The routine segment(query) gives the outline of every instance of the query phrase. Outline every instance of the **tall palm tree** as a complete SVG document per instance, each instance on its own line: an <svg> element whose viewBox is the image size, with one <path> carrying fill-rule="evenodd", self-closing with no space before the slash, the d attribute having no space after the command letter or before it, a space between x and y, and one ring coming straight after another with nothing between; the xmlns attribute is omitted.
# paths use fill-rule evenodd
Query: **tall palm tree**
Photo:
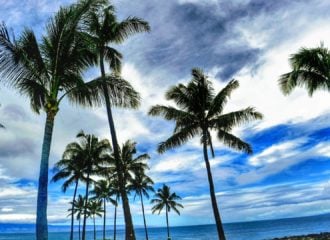
<svg viewBox="0 0 330 240"><path fill-rule="evenodd" d="M96 240L96 230L95 217L97 216L102 217L102 214L104 211L102 207L102 202L99 198L99 200L89 200L87 205L88 213L88 217L91 217L93 219L94 233L94 240Z"/></svg>
<svg viewBox="0 0 330 240"><path fill-rule="evenodd" d="M250 107L240 110L223 114L223 109L231 94L239 85L238 81L234 80L230 81L221 91L215 94L212 84L201 70L196 68L192 70L192 79L187 85L179 84L170 88L166 94L166 98L175 102L178 108L158 105L152 107L149 114L153 116L161 115L166 119L175 121L175 127L173 135L163 142L159 144L158 151L162 153L169 149L180 146L195 136L200 136L203 147L204 158L206 166L214 217L216 222L219 239L225 239L225 236L218 208L208 154L208 146L214 158L214 152L211 135L212 130L217 131L217 136L219 140L229 147L248 153L252 153L252 149L250 145L237 137L230 133L233 127L249 121L262 118L261 114Z"/></svg>
<svg viewBox="0 0 330 240"><path fill-rule="evenodd" d="M95 9L99 6L104 4L104 0L84 0L76 4L60 9L56 14L48 23L46 27L46 33L39 42L33 31L26 28L22 33L19 38L11 37L7 28L4 23L0 27L0 76L19 91L23 95L27 96L30 100L31 106L34 112L39 113L42 111L46 113L46 119L42 149L38 190L37 205L36 236L37 240L44 240L48 239L47 215L47 203L48 181L49 158L54 122L56 116L59 110L59 105L66 96L72 103L88 106L99 101L97 93L99 90L98 82L85 83L81 75L83 70L96 63L96 58L85 35L80 31L82 18L89 11Z"/></svg>
<svg viewBox="0 0 330 240"><path fill-rule="evenodd" d="M77 219L79 223L78 228L79 236L79 240L81 239L81 217L83 216L85 207L85 198L81 195L79 195L78 198L73 201L73 210L71 209L69 209L70 213L70 215L76 215L76 219Z"/></svg>
<svg viewBox="0 0 330 240"><path fill-rule="evenodd" d="M168 240L170 240L170 232L169 227L168 214L172 208L179 216L180 214L178 207L183 208L182 204L176 202L177 200L181 200L181 197L177 196L175 192L171 193L170 189L171 188L164 184L162 188L163 189L158 189L157 192L154 197L151 201L152 204L156 204L152 207L152 213L158 212L159 215L165 206L167 228Z"/></svg>
<svg viewBox="0 0 330 240"><path fill-rule="evenodd" d="M144 172L139 171L134 174L135 175L134 177L129 184L128 189L130 191L136 192L135 193L134 199L135 198L137 194L140 197L142 210L144 223L146 239L146 240L150 239L148 237L147 225L146 222L145 213L144 209L143 196L149 199L149 193L147 193L151 191L154 192L153 183L154 185L154 183L151 178L147 176Z"/></svg>
<svg viewBox="0 0 330 240"><path fill-rule="evenodd" d="M96 53L99 58L99 64L101 73L101 77L97 79L105 84L111 75L107 75L105 71L105 62L108 62L110 69L112 69L115 74L111 76L117 75L120 72L122 55L115 49L109 46L109 44L117 44L122 42L131 35L140 32L150 31L148 23L137 17L130 17L120 22L117 21L113 6L110 6L99 11L92 12L89 16L89 25L88 32L95 45ZM122 168L119 159L119 149L112 112L112 107L118 105L109 95L107 87L104 84L103 89L103 94L105 102L113 147L117 169L121 174ZM128 200L124 185L123 176L119 174L118 178L120 191L121 195L125 222L125 233L126 239L135 240L135 234ZM128 82L122 81L122 89L125 90L126 95L123 96L122 100L124 104L119 104L124 107L136 108L139 104L139 95L131 86Z"/></svg>
<svg viewBox="0 0 330 240"><path fill-rule="evenodd" d="M84 174L84 178L86 183L85 196L85 206L83 222L82 239L85 240L86 236L86 226L87 210L87 206L89 193L89 189L90 183L94 180L90 177L99 173L101 167L108 162L110 158L111 148L109 141L106 139L100 140L95 136L91 134L86 134L82 131L77 134L78 142L74 142L70 144L70 148L73 154L77 155L82 157L84 163L85 162Z"/></svg>
<svg viewBox="0 0 330 240"><path fill-rule="evenodd" d="M86 160L83 155L81 157L82 152L77 151L75 144L70 143L72 144L68 144L64 152L61 160L56 163L54 168L55 174L51 181L56 182L60 180L66 179L62 186L62 191L64 192L73 184L75 185L74 190L71 212L74 212L74 205L77 192L78 186L79 181L83 181L87 180L84 178L86 167ZM74 216L75 215L71 214L71 221L70 240L73 240Z"/></svg>
<svg viewBox="0 0 330 240"><path fill-rule="evenodd" d="M293 70L289 72L282 75L279 80L279 84L282 91L285 95L289 94L296 87L301 86L306 88L310 96L312 96L315 90L324 89L322 90L330 91L330 50L322 44L318 47L314 48L302 48L296 53L292 55L289 60L292 69Z"/></svg>
<svg viewBox="0 0 330 240"><path fill-rule="evenodd" d="M116 200L111 197L114 195L114 192L112 188L111 189L111 184L109 181L102 179L95 183L94 189L90 192L95 195L94 199L100 199L103 204L104 213L103 216L103 240L106 240L106 202L110 202L114 205L116 205Z"/></svg>

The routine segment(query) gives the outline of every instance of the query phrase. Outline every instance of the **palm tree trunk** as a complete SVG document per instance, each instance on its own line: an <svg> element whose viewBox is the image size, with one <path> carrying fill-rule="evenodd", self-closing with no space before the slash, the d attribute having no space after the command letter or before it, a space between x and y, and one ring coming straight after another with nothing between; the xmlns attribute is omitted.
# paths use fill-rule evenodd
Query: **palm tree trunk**
<svg viewBox="0 0 330 240"><path fill-rule="evenodd" d="M95 219L95 215L93 216L94 230L94 240L96 240L96 230Z"/></svg>
<svg viewBox="0 0 330 240"><path fill-rule="evenodd" d="M85 201L84 207L83 224L82 236L82 240L85 240L86 238L86 230L87 210L88 197L89 183L90 179L89 181L89 171L88 173L86 183Z"/></svg>
<svg viewBox="0 0 330 240"><path fill-rule="evenodd" d="M165 206L166 210L166 216L167 230L168 240L170 240L170 232L169 227L168 212L168 208L169 207Z"/></svg>
<svg viewBox="0 0 330 240"><path fill-rule="evenodd" d="M103 221L104 219L103 224L103 240L107 239L105 238L106 228L106 199L105 198L103 199L104 203L104 217Z"/></svg>
<svg viewBox="0 0 330 240"><path fill-rule="evenodd" d="M216 224L218 235L219 240L226 240L225 234L224 231L222 224L221 218L219 212L216 198L215 193L213 180L212 176L211 169L208 157L207 149L207 145L206 141L207 137L207 132L205 131L203 131L204 136L203 139L203 148L204 158L206 166L208 179L209 183L210 193L213 211L216 223Z"/></svg>
<svg viewBox="0 0 330 240"><path fill-rule="evenodd" d="M116 226L117 212L118 198L118 196L116 196L116 202L114 216L114 240L116 240Z"/></svg>
<svg viewBox="0 0 330 240"><path fill-rule="evenodd" d="M135 234L129 204L122 173L122 167L119 158L119 154L118 143L114 123L108 91L104 83L103 88L106 105L107 112L110 131L114 153L116 164L116 168L118 172L119 188L122 200L122 204L123 208L125 224L125 240L135 240ZM105 78L105 72L104 65L103 52L101 51L100 57L100 61L101 75L104 80Z"/></svg>
<svg viewBox="0 0 330 240"><path fill-rule="evenodd" d="M143 198L141 193L140 191L140 195L142 208L143 217L145 230L146 238L146 240L148 240L148 234L146 222L144 208Z"/></svg>
<svg viewBox="0 0 330 240"><path fill-rule="evenodd" d="M81 218L79 218L79 230L78 228L79 234L79 240L81 240Z"/></svg>
<svg viewBox="0 0 330 240"><path fill-rule="evenodd" d="M73 215L74 209L74 203L77 191L78 184L79 180L77 178L74 192L72 204L72 208L71 213L72 213L71 218L71 227L70 236L70 240L73 240L74 220L74 213Z"/></svg>
<svg viewBox="0 0 330 240"><path fill-rule="evenodd" d="M39 179L38 186L37 206L36 233L36 240L48 240L48 233L47 210L47 205L48 183L49 157L52 137L54 122L55 114L47 113L46 124L45 123L44 135L41 158Z"/></svg>

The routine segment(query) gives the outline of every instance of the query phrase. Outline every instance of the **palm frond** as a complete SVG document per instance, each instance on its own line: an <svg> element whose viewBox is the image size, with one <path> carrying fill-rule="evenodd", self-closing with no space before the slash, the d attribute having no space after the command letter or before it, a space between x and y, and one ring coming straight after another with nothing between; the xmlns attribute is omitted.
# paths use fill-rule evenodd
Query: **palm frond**
<svg viewBox="0 0 330 240"><path fill-rule="evenodd" d="M229 133L222 130L218 130L217 137L218 135L219 140L225 144L227 146L234 149L245 152L249 154L253 154L251 153L253 152L251 146L247 143L246 143L237 137Z"/></svg>
<svg viewBox="0 0 330 240"><path fill-rule="evenodd" d="M115 40L117 43L121 43L131 35L141 32L149 32L150 30L150 28L149 23L137 17L128 17L128 18L116 25L116 27L114 31L115 33Z"/></svg>
<svg viewBox="0 0 330 240"><path fill-rule="evenodd" d="M179 129L181 130L175 133L165 141L160 143L158 146L157 150L159 153L163 153L168 150L179 146L186 142L190 139L199 134L200 130L198 126L199 125L194 124L196 125L189 126L185 128Z"/></svg>

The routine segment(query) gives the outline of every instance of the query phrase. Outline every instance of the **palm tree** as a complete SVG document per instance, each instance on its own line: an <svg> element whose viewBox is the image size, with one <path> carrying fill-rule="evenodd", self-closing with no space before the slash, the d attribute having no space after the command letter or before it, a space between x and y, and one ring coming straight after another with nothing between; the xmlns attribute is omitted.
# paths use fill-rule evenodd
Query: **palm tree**
<svg viewBox="0 0 330 240"><path fill-rule="evenodd" d="M73 184L75 185L72 203L72 207L71 212L74 212L74 205L79 181L85 181L84 175L86 167L86 162L84 156L80 156L82 152L76 151L76 145L71 143L72 144L68 144L63 154L62 159L55 164L55 174L51 181L56 182L60 180L66 179L62 186L62 191L64 192ZM70 240L73 240L74 216L75 215L71 214L71 223Z"/></svg>
<svg viewBox="0 0 330 240"><path fill-rule="evenodd" d="M0 74L1 78L6 80L23 95L27 96L30 100L32 110L37 113L43 110L46 114L46 119L42 149L38 189L37 206L36 235L37 240L43 240L48 239L47 214L47 203L48 181L49 158L54 122L56 116L59 110L59 106L64 98L68 98L72 103L89 106L99 102L97 92L100 88L98 82L93 82L85 83L81 75L83 70L96 63L96 58L85 35L80 31L81 25L81 21L88 11L92 10L104 4L104 0L83 0L77 4L62 8L58 12L48 23L46 27L46 33L39 42L33 31L26 28L22 33L19 38L11 37L7 28L4 23L0 27Z"/></svg>
<svg viewBox="0 0 330 240"><path fill-rule="evenodd" d="M293 70L289 72L282 75L279 80L279 84L282 91L285 95L289 94L295 87L300 86L305 87L307 90L309 95L312 96L315 90L323 89L330 92L330 77L329 73L330 69L330 50L321 44L319 47L313 48L302 48L296 53L292 55L289 60L292 69Z"/></svg>
<svg viewBox="0 0 330 240"><path fill-rule="evenodd" d="M181 197L177 196L175 192L171 193L170 189L171 188L164 184L162 188L163 189L158 189L157 192L154 197L156 197L150 201L152 204L156 204L152 207L152 213L158 212L159 215L165 206L167 228L168 240L170 240L170 232L169 227L168 214L172 208L179 216L180 214L178 207L184 208L182 204L176 202L177 200L181 200Z"/></svg>
<svg viewBox="0 0 330 240"><path fill-rule="evenodd" d="M114 204L115 208L114 215L114 228L113 239L116 240L116 233L117 227L116 229L117 213L117 209L119 200L121 195L120 192L119 188L118 179L116 176L116 174L112 174L114 175L109 179L110 186L111 185L113 196L115 196L115 200Z"/></svg>
<svg viewBox="0 0 330 240"><path fill-rule="evenodd" d="M125 189L127 189L127 185L133 180L135 174L139 172L144 172L148 167L146 160L150 159L150 156L147 154L142 154L137 156L133 156L137 153L136 145L136 142L130 141L132 140L127 140L122 146L122 148L119 148L119 154L120 160L122 164L122 172L123 180L125 185ZM114 154L112 156L114 159ZM118 176L118 171L117 174Z"/></svg>
<svg viewBox="0 0 330 240"><path fill-rule="evenodd" d="M87 207L88 211L88 217L92 217L93 221L94 229L94 240L96 240L96 232L95 217L97 216L102 217L102 214L104 211L102 207L102 201L100 200L89 200Z"/></svg>
<svg viewBox="0 0 330 240"><path fill-rule="evenodd" d="M78 228L79 236L79 240L81 239L81 218L83 215L85 207L85 198L81 195L79 195L78 198L73 201L73 205L74 207L72 212L72 209L69 209L70 213L71 211L70 215L76 215L76 217L79 222Z"/></svg>
<svg viewBox="0 0 330 240"><path fill-rule="evenodd" d="M104 213L103 218L103 240L107 239L106 238L105 236L106 230L106 202L110 202L114 205L116 205L116 199L115 201L112 197L114 194L112 187L111 189L111 184L109 181L102 179L95 183L94 190L90 192L95 195L94 199L100 199L103 204Z"/></svg>
<svg viewBox="0 0 330 240"><path fill-rule="evenodd" d="M112 5L99 11L92 12L89 16L89 25L88 32L95 45L96 53L98 55L101 74L101 78L96 79L104 83L111 80L111 76L114 77L120 72L122 55L115 49L109 46L110 43L115 43L117 44L123 42L126 38L135 33L149 31L150 29L148 23L136 17L130 17L121 22L118 22ZM103 86L103 94L106 106L110 131L118 173L122 173L122 168L119 159L119 148L115 128L111 107L116 106L135 108L137 108L139 104L139 95L128 82L121 79L122 86L121 89L125 91L125 95L122 96L120 104L109 95L106 85ZM119 174L118 178L120 191L123 204L123 208L125 223L125 230L126 239L135 239L135 234L128 200L124 185L123 176ZM114 73L113 75L106 75L105 70L105 61L109 63L110 69L112 69Z"/></svg>
<svg viewBox="0 0 330 240"><path fill-rule="evenodd" d="M149 198L149 191L155 192L154 191L153 185L154 183L150 177L146 176L143 172L140 171L135 173L134 179L131 180L128 187L129 191L131 191L135 192L135 194L134 198L138 195L140 197L142 210L144 223L145 230L146 240L148 240L148 234L146 222L145 213L144 209L143 196L145 196L148 200Z"/></svg>
<svg viewBox="0 0 330 240"><path fill-rule="evenodd" d="M74 142L70 144L71 153L76 155L81 156L82 160L85 164L84 173L84 178L86 183L85 198L85 209L84 213L83 224L82 239L85 240L86 236L86 228L87 208L89 189L90 183L94 180L90 177L99 173L101 167L109 161L110 157L111 147L109 141L106 139L100 140L95 136L90 134L86 134L82 131L77 134L78 142Z"/></svg>
<svg viewBox="0 0 330 240"><path fill-rule="evenodd" d="M212 130L217 131L217 138L229 147L248 153L253 153L250 145L232 134L230 132L234 126L257 119L261 119L262 115L250 107L240 110L223 114L223 109L229 98L232 91L239 87L238 81L234 80L230 81L221 91L215 94L211 83L201 70L196 68L192 70L193 79L187 85L179 84L170 88L166 94L166 98L175 102L178 108L158 105L152 107L149 114L155 116L161 115L168 120L174 120L176 124L173 135L163 142L159 144L158 151L162 153L169 149L180 146L197 135L201 137L201 142L203 146L203 150L209 184L211 200L219 238L224 240L225 236L218 208L210 165L208 155L208 146L214 158L214 152L211 135Z"/></svg>

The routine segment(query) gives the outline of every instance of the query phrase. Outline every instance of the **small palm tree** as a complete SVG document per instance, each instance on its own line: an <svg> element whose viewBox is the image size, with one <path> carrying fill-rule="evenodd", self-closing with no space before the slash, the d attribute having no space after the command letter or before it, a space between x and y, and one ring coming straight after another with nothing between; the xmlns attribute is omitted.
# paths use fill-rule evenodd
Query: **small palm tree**
<svg viewBox="0 0 330 240"><path fill-rule="evenodd" d="M109 181L103 179L95 183L94 190L90 192L95 195L94 199L100 199L103 204L104 213L103 216L103 240L107 239L106 238L105 234L106 232L106 202L110 202L114 205L116 205L116 200L111 197L114 195L114 192Z"/></svg>
<svg viewBox="0 0 330 240"><path fill-rule="evenodd" d="M83 0L76 4L60 9L53 18L51 18L46 27L46 34L42 37L36 37L33 31L27 28L23 31L19 38L11 37L5 24L0 25L0 73L1 79L5 80L23 95L27 96L30 100L32 110L38 114L42 111L46 113L46 118L41 158L37 202L36 240L43 240L48 239L47 206L49 158L55 118L59 110L60 104L65 97L75 104L79 104L85 106L91 106L99 102L98 93L100 89L99 83L94 81L87 83L83 82L82 72L96 63L97 59L88 40L81 30L81 23L86 13L104 4L104 0ZM111 88L105 81L103 85Z"/></svg>
<svg viewBox="0 0 330 240"><path fill-rule="evenodd" d="M102 214L104 211L102 207L102 201L100 200L90 200L87 205L88 213L88 217L91 217L93 219L94 231L94 240L96 240L96 230L95 217L97 216L102 217Z"/></svg>
<svg viewBox="0 0 330 240"><path fill-rule="evenodd" d="M68 144L64 152L61 160L55 164L55 170L54 168L55 174L51 181L56 182L60 180L66 179L62 186L62 191L64 192L73 184L75 185L72 203L72 207L71 211L74 212L74 205L79 181L85 181L84 175L86 168L86 162L84 157L80 155L82 152L77 151L76 144ZM73 240L74 216L75 215L71 214L71 221L70 240Z"/></svg>
<svg viewBox="0 0 330 240"><path fill-rule="evenodd" d="M147 176L142 172L135 172L134 177L129 184L128 189L130 191L135 192L134 198L134 200L137 194L140 197L142 210L144 223L145 230L146 240L148 240L148 234L146 221L144 208L143 197L143 196L149 199L149 193L147 193L151 191L154 192L153 183L154 185L154 183L151 178Z"/></svg>
<svg viewBox="0 0 330 240"><path fill-rule="evenodd" d="M92 181L91 176L99 174L100 167L108 162L110 158L111 148L109 141L106 139L100 140L95 136L90 134L86 134L82 131L77 134L78 142L74 142L69 145L73 155L81 156L82 160L85 164L84 173L84 178L86 183L85 198L85 208L83 222L82 239L84 240L86 235L87 206L89 193L89 187Z"/></svg>
<svg viewBox="0 0 330 240"><path fill-rule="evenodd" d="M97 80L103 83L116 81L121 83L121 90L125 92L121 99L121 102L117 101L109 95L106 85L103 86L103 94L106 106L110 131L116 164L117 169L121 173L121 165L119 159L119 149L111 107L116 106L135 108L139 106L139 95L129 83L119 78L114 78L120 72L122 55L115 49L108 45L122 43L126 38L135 33L149 31L150 29L148 23L136 17L130 17L121 22L118 22L112 5L99 11L91 12L88 22L89 24L88 33L93 41L99 60L101 75ZM119 187L123 204L126 239L135 239L135 234L130 210L129 203L125 189L124 182L121 174L118 175ZM114 71L114 75L106 75L105 68L105 61L108 62L110 68Z"/></svg>
<svg viewBox="0 0 330 240"><path fill-rule="evenodd" d="M78 198L73 201L73 205L74 207L72 212L72 209L69 209L70 213L70 215L76 215L76 219L77 219L79 223L78 228L79 236L79 240L81 239L81 219L84 213L85 205L85 198L81 195L79 195Z"/></svg>
<svg viewBox="0 0 330 240"><path fill-rule="evenodd" d="M296 53L292 55L289 60L292 69L293 70L289 72L282 75L279 80L279 84L282 91L285 95L289 94L296 87L301 86L306 88L311 97L315 91L315 90L322 89L330 92L330 50L322 45L315 48L302 48Z"/></svg>
<svg viewBox="0 0 330 240"><path fill-rule="evenodd" d="M194 68L192 71L193 78L187 85L179 84L170 88L166 94L166 98L175 102L178 108L158 105L152 107L149 114L155 116L161 115L168 120L174 120L176 124L173 135L163 142L158 145L158 152L162 153L169 149L177 147L185 143L190 139L196 136L200 136L203 150L210 190L210 195L219 238L225 240L225 236L218 208L211 169L208 156L208 148L209 146L213 157L215 155L212 142L211 133L212 130L217 131L217 136L219 140L229 147L248 153L252 153L252 149L250 145L237 137L230 133L233 128L239 124L262 118L261 114L250 107L235 112L223 113L224 107L228 100L231 94L239 85L238 81L234 80L230 81L221 91L215 94L212 84L202 70Z"/></svg>
<svg viewBox="0 0 330 240"><path fill-rule="evenodd" d="M164 184L162 188L163 189L158 189L157 192L151 202L151 203L155 205L152 207L152 213L158 212L159 215L161 211L162 211L165 206L166 216L167 230L168 240L170 240L170 234L168 216L168 214L172 208L179 216L180 214L178 207L183 208L183 204L182 206L180 203L175 202L182 199L175 193L171 193L170 189L171 188Z"/></svg>

